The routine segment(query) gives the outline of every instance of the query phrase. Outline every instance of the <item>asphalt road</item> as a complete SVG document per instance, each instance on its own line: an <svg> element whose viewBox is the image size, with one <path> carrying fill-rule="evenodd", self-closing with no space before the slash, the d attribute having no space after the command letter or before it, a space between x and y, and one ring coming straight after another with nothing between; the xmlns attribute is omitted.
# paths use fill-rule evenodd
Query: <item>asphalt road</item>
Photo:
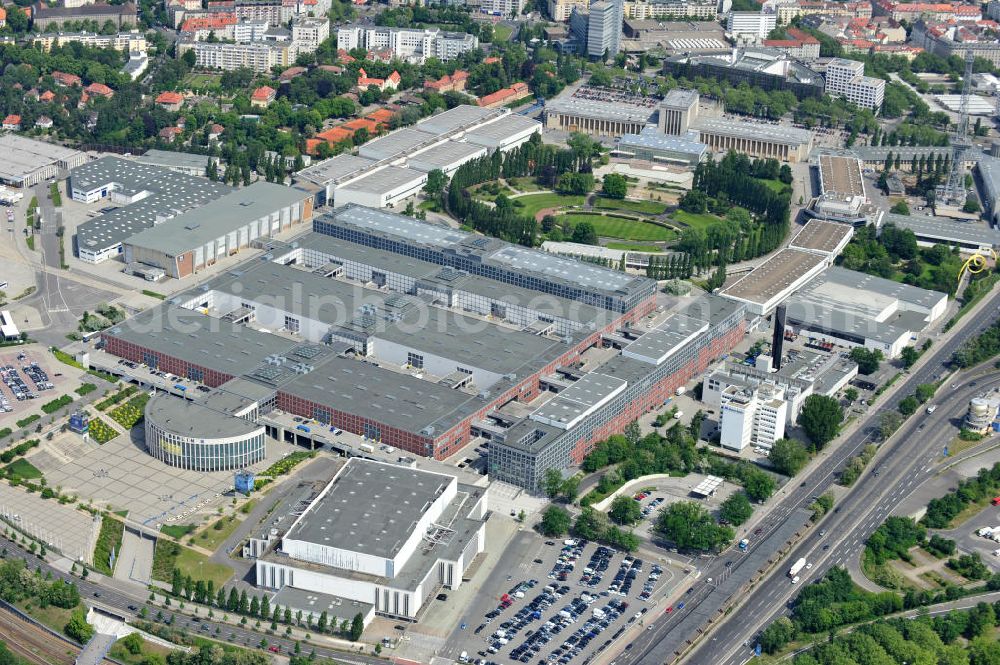
<svg viewBox="0 0 1000 665"><path fill-rule="evenodd" d="M799 587L791 584L786 575L789 562L804 556L813 565L812 569L800 574L803 584L817 580L832 566L850 567L857 562L868 537L890 515L902 497L911 492L936 471L936 459L956 434L951 421L958 414L964 413L969 399L984 390L1000 385L1000 374L994 371L986 379L966 377L953 390L949 384L942 387L935 401L939 408L932 414L918 412L900 430L856 483L853 491L844 498L833 513L821 522L814 530L756 590L751 600L730 615L729 620L691 656L691 663L708 662L739 665L751 655L752 640L758 630L775 618L788 613L787 604ZM827 532L826 538L818 536L820 529ZM744 646L745 640L751 640L751 646Z"/></svg>
<svg viewBox="0 0 1000 665"><path fill-rule="evenodd" d="M762 533L752 538L758 542L772 534L790 519L799 519L804 508L832 485L844 464L870 441L877 430L881 411L895 409L904 397L914 392L916 386L946 375L949 370L947 364L953 353L962 343L986 329L995 318L1000 296L999 291L990 296L984 304L978 319L965 321L965 325L955 334L931 348L931 355L921 368L904 379L900 389L869 412L863 423L830 453L826 461L800 480L801 485L787 488L787 496L760 525ZM633 644L632 648L617 659L618 664L660 665L674 660L705 629L703 617L718 610L729 600L733 581L749 582L757 570L741 553L731 548L704 567L701 580L718 579L727 569L730 582L722 591L718 585L700 581L686 598L684 610L663 616ZM788 585L781 565L771 578L754 589L741 609L732 613L717 634L688 658L691 663L713 665L728 662L729 654L742 645L747 633L754 634L769 618L759 614L762 600L775 593L775 584ZM843 515L842 528L845 538L857 529L854 539L863 544L863 525L856 522L856 511L871 499L868 488L872 485L883 489L885 481L901 480L912 482L899 469L916 467L915 461L926 457L931 445L939 445L928 437L909 438L904 432L895 437L888 455L883 450L876 465L886 465L882 484L869 483L870 473L855 485L865 496L864 501L853 498L858 491L850 493L836 515ZM947 409L942 407L936 417L947 418ZM913 418L905 427L915 427L921 419ZM703 604L707 604L707 610L693 612Z"/></svg>
<svg viewBox="0 0 1000 665"><path fill-rule="evenodd" d="M19 557L25 559L30 570L40 565L44 572L51 572L52 577L76 583L84 603L103 609L109 608L124 616L134 619L138 617L138 610L129 610L130 605L137 608L146 605L149 621L161 610L165 618L174 615L172 627L208 638L256 649L263 638L271 646L276 646L283 655L294 654L295 641L278 635L271 635L246 627L221 623L202 618L197 621L173 608L161 608L147 603L148 595L144 590L134 594L128 594L116 588L99 585L90 578L85 580L59 571L4 536L0 541L6 549L9 557ZM308 644L302 644L303 654L314 649L317 656L350 665L385 665L387 661L370 655L351 653ZM262 622L262 626L268 626L271 622ZM283 630L283 625L279 624L279 632ZM202 625L208 628L202 631Z"/></svg>

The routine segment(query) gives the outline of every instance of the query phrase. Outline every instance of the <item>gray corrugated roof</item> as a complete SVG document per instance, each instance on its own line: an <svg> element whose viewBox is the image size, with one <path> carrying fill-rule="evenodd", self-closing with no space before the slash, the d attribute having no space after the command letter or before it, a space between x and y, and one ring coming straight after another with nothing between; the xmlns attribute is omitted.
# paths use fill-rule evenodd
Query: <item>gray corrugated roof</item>
<svg viewBox="0 0 1000 665"><path fill-rule="evenodd" d="M128 244L160 251L168 255L175 256L223 236L254 220L266 217L282 208L307 199L309 194L301 190L263 181L257 181L248 187L228 193L224 196L141 232L128 239Z"/></svg>

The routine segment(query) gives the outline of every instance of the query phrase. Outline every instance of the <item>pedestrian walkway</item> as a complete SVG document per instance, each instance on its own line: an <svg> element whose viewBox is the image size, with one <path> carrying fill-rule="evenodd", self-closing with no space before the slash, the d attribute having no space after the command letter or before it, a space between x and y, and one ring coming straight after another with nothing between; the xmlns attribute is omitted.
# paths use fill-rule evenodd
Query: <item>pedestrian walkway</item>
<svg viewBox="0 0 1000 665"><path fill-rule="evenodd" d="M113 578L120 580L129 580L146 585L151 584L151 577L153 557L154 540L150 538L144 538L127 527L123 532L123 537Z"/></svg>

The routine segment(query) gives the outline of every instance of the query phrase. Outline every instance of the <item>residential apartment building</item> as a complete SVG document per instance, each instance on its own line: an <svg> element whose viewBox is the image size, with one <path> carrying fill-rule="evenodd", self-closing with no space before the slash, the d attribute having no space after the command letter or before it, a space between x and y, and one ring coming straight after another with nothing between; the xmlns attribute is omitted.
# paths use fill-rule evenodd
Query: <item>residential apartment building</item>
<svg viewBox="0 0 1000 665"><path fill-rule="evenodd" d="M764 39L762 45L767 48L774 48L791 57L803 60L813 60L820 57L820 42L815 37L796 28L787 28L787 39Z"/></svg>
<svg viewBox="0 0 1000 665"><path fill-rule="evenodd" d="M949 58L954 55L964 59L967 52L972 52L975 57L980 57L990 61L995 66L1000 66L1000 41L996 36L996 24L992 21L983 21L979 23L929 23L919 20L912 28L910 40L914 45L922 47L930 52L945 58Z"/></svg>
<svg viewBox="0 0 1000 665"><path fill-rule="evenodd" d="M44 30L51 26L62 26L65 22L94 21L103 26L107 21L111 21L119 30L126 27L134 27L138 25L138 15L136 5L130 2L117 5L101 4L91 4L74 7L58 6L50 6L40 3L32 6L32 27L38 30Z"/></svg>
<svg viewBox="0 0 1000 665"><path fill-rule="evenodd" d="M428 28L422 29L375 26L349 25L338 28L337 37L338 48L346 50L361 48L368 50L390 50L395 57L417 63L423 63L429 56L444 60L449 60L478 47L478 38L467 33L445 32L438 28Z"/></svg>
<svg viewBox="0 0 1000 665"><path fill-rule="evenodd" d="M626 18L641 20L646 19L672 18L679 19L687 18L704 19L714 19L719 12L719 4L713 0L707 2L696 0L677 2L659 2L647 0L636 0L624 3L623 12Z"/></svg>
<svg viewBox="0 0 1000 665"><path fill-rule="evenodd" d="M326 17L297 17L292 24L292 39L298 53L310 53L315 51L323 41L330 37L330 23Z"/></svg>
<svg viewBox="0 0 1000 665"><path fill-rule="evenodd" d="M196 66L224 70L233 70L245 67L260 73L268 72L274 66L287 67L294 59L292 45L260 42L253 42L244 44L232 43L212 43L197 41L182 41L177 44L178 57L189 50L194 50L196 59Z"/></svg>
<svg viewBox="0 0 1000 665"><path fill-rule="evenodd" d="M270 26L277 27L286 24L298 13L298 6L296 0L237 0L234 4L234 10L239 20L256 21L262 20L268 22Z"/></svg>
<svg viewBox="0 0 1000 665"><path fill-rule="evenodd" d="M877 111L881 108L884 99L885 87L885 81L864 75L865 68L863 62L838 58L830 61L826 70L825 89L828 94L841 97L857 106Z"/></svg>
<svg viewBox="0 0 1000 665"><path fill-rule="evenodd" d="M482 0L480 7L480 12L497 16L510 17L514 17L518 16L523 12L525 4L525 0Z"/></svg>
<svg viewBox="0 0 1000 665"><path fill-rule="evenodd" d="M578 8L586 12L590 4L590 0L548 0L548 12L553 21L565 22L569 20L574 8Z"/></svg>
<svg viewBox="0 0 1000 665"><path fill-rule="evenodd" d="M61 46L71 43L79 43L92 48L112 48L119 51L130 52L144 52L148 49L144 33L135 30L108 35L86 32L57 33L39 34L31 37L31 45L49 52L53 46Z"/></svg>

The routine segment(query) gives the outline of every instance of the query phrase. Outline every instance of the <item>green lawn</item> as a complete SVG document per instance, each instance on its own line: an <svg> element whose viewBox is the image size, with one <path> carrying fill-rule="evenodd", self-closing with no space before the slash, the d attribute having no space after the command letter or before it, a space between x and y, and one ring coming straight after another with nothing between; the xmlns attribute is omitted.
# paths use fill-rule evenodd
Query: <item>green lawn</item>
<svg viewBox="0 0 1000 665"><path fill-rule="evenodd" d="M513 28L507 25L501 24L497 24L494 28L494 42L498 43L508 40L513 32Z"/></svg>
<svg viewBox="0 0 1000 665"><path fill-rule="evenodd" d="M216 74L198 73L193 73L187 75L183 80L184 84L191 87L199 87L203 88L210 87L218 87L220 83L221 75Z"/></svg>
<svg viewBox="0 0 1000 665"><path fill-rule="evenodd" d="M676 238L676 233L670 229L642 221L582 213L569 213L558 216L560 220L566 220L573 224L584 222L592 223L598 236L604 237L638 241L665 241Z"/></svg>
<svg viewBox="0 0 1000 665"><path fill-rule="evenodd" d="M172 580L173 569L178 568L183 575L189 575L195 580L212 580L218 589L233 576L233 570L228 566L211 562L207 556L189 548L181 546L171 541L160 539L155 543L152 575L153 579L169 582Z"/></svg>
<svg viewBox="0 0 1000 665"><path fill-rule="evenodd" d="M20 458L8 465L4 469L9 476L28 480L41 478L43 473L27 460Z"/></svg>
<svg viewBox="0 0 1000 665"><path fill-rule="evenodd" d="M766 185L771 189L777 193L781 193L791 186L785 184L778 180L757 179L758 181Z"/></svg>
<svg viewBox="0 0 1000 665"><path fill-rule="evenodd" d="M533 177L519 177L515 178L509 178L505 180L516 189L523 192L530 192L539 191L541 188L535 181Z"/></svg>
<svg viewBox="0 0 1000 665"><path fill-rule="evenodd" d="M678 209L670 216L677 222L693 228L706 228L722 221L719 217L710 213L691 213Z"/></svg>
<svg viewBox="0 0 1000 665"><path fill-rule="evenodd" d="M200 547L214 551L232 534L242 521L232 516L227 517L220 517L209 526L201 531L194 539L194 543Z"/></svg>
<svg viewBox="0 0 1000 665"><path fill-rule="evenodd" d="M583 204L585 200L584 195L562 195L550 192L545 193L531 194L513 199L515 205L520 204L519 210L523 214L533 217L542 209L572 206L579 206Z"/></svg>
<svg viewBox="0 0 1000 665"><path fill-rule="evenodd" d="M601 197L597 197L595 207L601 209L611 209L626 210L654 215L662 214L666 210L667 206L661 202L640 200L618 200Z"/></svg>
<svg viewBox="0 0 1000 665"><path fill-rule="evenodd" d="M196 529L196 526L192 524L187 524L183 525L165 525L161 526L160 531L169 536L178 539L182 538Z"/></svg>

